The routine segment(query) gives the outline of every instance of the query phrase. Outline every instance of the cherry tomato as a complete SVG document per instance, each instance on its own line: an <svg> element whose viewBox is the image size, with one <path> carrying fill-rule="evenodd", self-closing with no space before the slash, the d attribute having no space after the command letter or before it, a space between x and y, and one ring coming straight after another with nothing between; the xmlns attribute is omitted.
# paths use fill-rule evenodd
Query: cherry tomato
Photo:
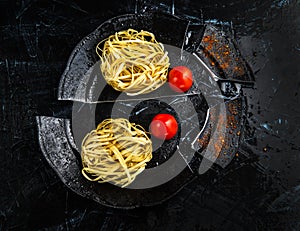
<svg viewBox="0 0 300 231"><path fill-rule="evenodd" d="M171 89L177 92L185 92L191 88L193 82L193 78L191 70L188 67L184 66L177 66L172 68L168 75L169 87L170 85Z"/></svg>
<svg viewBox="0 0 300 231"><path fill-rule="evenodd" d="M150 128L151 134L157 138L164 140L168 140L174 137L176 134L178 130L178 124L176 120L172 115L168 114L157 114L153 119L150 125Z"/></svg>

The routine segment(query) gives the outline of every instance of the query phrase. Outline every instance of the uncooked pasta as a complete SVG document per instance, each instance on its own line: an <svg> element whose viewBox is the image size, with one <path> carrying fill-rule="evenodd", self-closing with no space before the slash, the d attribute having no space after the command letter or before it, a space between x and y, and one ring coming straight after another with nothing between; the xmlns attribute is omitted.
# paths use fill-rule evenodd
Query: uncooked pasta
<svg viewBox="0 0 300 231"><path fill-rule="evenodd" d="M106 119L98 125L96 129L87 134L83 140L82 145L81 155L83 167L82 172L85 178L91 181L96 181L101 183L108 182L121 187L125 187L134 181L137 175L143 171L148 161L152 160L152 143L145 131L141 126L130 122L126 119L122 118L116 119Z"/></svg>
<svg viewBox="0 0 300 231"><path fill-rule="evenodd" d="M163 85L167 80L168 69L170 65L168 54L164 49L163 45L156 41L154 34L142 30L139 32L132 29L121 31L110 36L105 40L99 43L96 48L96 52L100 58L101 62L100 69L107 83L112 86L116 90L125 92L129 95L137 95L151 92Z"/></svg>

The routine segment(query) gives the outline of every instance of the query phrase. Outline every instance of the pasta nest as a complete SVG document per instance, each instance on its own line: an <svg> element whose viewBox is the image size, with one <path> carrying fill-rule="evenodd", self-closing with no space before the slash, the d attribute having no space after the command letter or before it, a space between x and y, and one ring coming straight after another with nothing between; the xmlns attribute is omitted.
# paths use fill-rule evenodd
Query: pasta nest
<svg viewBox="0 0 300 231"><path fill-rule="evenodd" d="M118 32L110 36L105 40L101 42L97 45L96 52L100 58L101 62L100 69L107 83L113 87L116 91L123 91L130 95L137 95L151 92L158 88L167 81L168 69L170 65L169 60L168 53L164 51L164 46L156 41L154 34L142 30L139 32L132 29ZM103 44L103 48L99 48L102 46Z"/></svg>
<svg viewBox="0 0 300 231"><path fill-rule="evenodd" d="M81 157L83 166L82 173L84 177L91 181L97 181L101 183L109 182L123 188L133 182L137 175L143 171L148 161L152 160L152 143L143 128L139 125L129 122L127 119L119 118L117 119L107 119L100 123L97 128L86 135L82 143Z"/></svg>

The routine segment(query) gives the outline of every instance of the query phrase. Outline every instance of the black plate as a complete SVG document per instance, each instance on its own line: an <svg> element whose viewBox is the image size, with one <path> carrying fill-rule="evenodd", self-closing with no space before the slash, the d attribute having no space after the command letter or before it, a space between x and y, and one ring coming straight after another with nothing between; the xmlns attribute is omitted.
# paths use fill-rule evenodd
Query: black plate
<svg viewBox="0 0 300 231"><path fill-rule="evenodd" d="M100 92L90 92L102 81L96 82L97 78L85 79L85 75L98 60L95 50L97 43L115 32L131 28L138 30L146 30L155 34L158 41L191 52L201 49L200 44L206 27L198 23L194 24L175 16L158 12L149 12L142 15L133 14L116 17L104 23L80 42L73 51L68 62L67 67L61 79L58 96L59 100L74 100L72 120L68 120L48 117L38 117L40 143L45 157L64 183L76 193L107 206L129 208L154 205L168 199L194 178L199 168L200 158L195 156L191 144L194 139L190 139L188 129L193 130L198 133L203 128L209 130L206 125L209 105L206 96L213 96L206 92L204 97L200 79L196 77L189 95L166 95L165 99L151 99L147 96L131 98L125 98L120 101L115 101L118 94L106 85L106 94L97 94ZM151 188L142 189L120 188L107 183L103 184L88 181L81 175L80 144L83 137L86 133L95 128L96 124L109 117L128 117L131 121L147 126L157 112L168 112L174 115L180 122L180 134L164 144L154 152L154 157L148 165L148 169L155 169L156 165L160 166L174 157L174 161L172 165L165 169L166 174L170 174L183 166L182 171L165 183ZM205 77L211 77L209 71L202 62L197 61L197 65L203 70ZM186 106L186 100L193 105L193 110L189 110ZM181 144L180 152L174 156L178 144ZM158 176L154 174L147 178L150 182ZM187 59L182 65L189 65L193 61ZM195 116L197 123L188 121ZM130 114L123 108L131 109ZM190 33L187 40L187 29ZM103 103L92 103L98 100ZM79 122L82 129L77 128ZM117 105L117 110L111 110ZM211 80L210 84L216 86ZM213 102L213 97L209 100ZM102 102L108 100L110 102Z"/></svg>

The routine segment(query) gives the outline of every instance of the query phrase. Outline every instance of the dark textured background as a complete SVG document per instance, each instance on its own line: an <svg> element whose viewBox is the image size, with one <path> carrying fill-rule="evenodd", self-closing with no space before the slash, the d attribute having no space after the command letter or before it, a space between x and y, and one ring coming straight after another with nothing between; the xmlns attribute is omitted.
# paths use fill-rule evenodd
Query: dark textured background
<svg viewBox="0 0 300 231"><path fill-rule="evenodd" d="M255 88L244 91L248 98L247 137L241 145L241 152L247 152L250 158L242 160L235 158L235 163L213 177L195 179L174 197L158 206L131 210L122 210L107 208L78 196L66 188L45 160L39 147L35 119L36 115L56 115L64 114L62 105L56 101L59 80L72 50L81 39L96 28L102 22L114 16L135 11L135 1L120 1L112 0L101 2L51 0L46 1L30 0L16 1L0 0L0 89L1 99L0 118L2 122L0 126L0 171L1 175L0 192L0 230L207 230L300 230L300 135L300 77L299 73L300 37L300 2L291 0L259 1L231 0L175 1L175 14L187 14L201 18L205 21L214 19L232 23L237 41L242 53L255 73L256 83ZM148 6L156 7L164 11L171 11L171 1L148 1Z"/></svg>

